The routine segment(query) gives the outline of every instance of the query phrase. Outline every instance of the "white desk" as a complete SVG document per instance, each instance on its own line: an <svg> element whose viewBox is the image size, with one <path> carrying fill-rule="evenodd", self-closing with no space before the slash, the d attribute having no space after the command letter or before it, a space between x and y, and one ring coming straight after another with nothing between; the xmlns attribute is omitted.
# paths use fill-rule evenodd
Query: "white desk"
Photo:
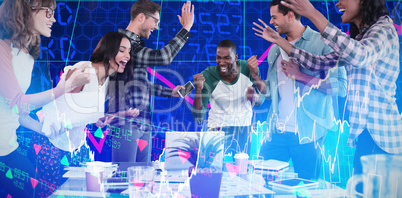
<svg viewBox="0 0 402 198"><path fill-rule="evenodd" d="M247 180L241 178L237 176L231 176L227 173L224 173L223 175L220 192L220 197L226 197L243 196L267 194L268 196L274 192L268 189L263 186L265 182L262 178L258 178L258 176L254 175L249 175ZM62 195L65 197L73 196L96 197L128 197L128 195L124 192L120 194L113 193L91 192L86 192L86 183L84 178L70 178L50 197L56 197ZM169 184L157 182L155 184L155 194L163 193L165 196L167 193L166 189L168 189L166 185L170 188L173 193L178 192L183 197L191 197L191 195L188 180L183 183L169 183ZM165 192L161 192L161 190Z"/></svg>
<svg viewBox="0 0 402 198"><path fill-rule="evenodd" d="M342 197L346 196L345 190L337 186L323 180L319 180L319 186L317 187L294 191L290 191L269 186L268 188L264 187L267 179L269 180L277 177L266 178L259 172L240 177L231 175L224 171L220 191L220 197L276 197L281 198L296 197L296 194L301 195L306 195L309 197ZM167 195L178 192L181 196L177 197L187 197L191 198L189 183L186 170L182 171L170 171L166 176L166 180L169 180L171 183L164 182L160 175L155 177L154 196L158 194L164 194L159 197L170 197ZM120 193L87 192L86 187L85 176L70 178L51 196L57 198L59 194L68 197L75 197L79 196L86 197L128 197L128 194ZM286 179L283 177L295 177L291 170L281 174L281 179Z"/></svg>

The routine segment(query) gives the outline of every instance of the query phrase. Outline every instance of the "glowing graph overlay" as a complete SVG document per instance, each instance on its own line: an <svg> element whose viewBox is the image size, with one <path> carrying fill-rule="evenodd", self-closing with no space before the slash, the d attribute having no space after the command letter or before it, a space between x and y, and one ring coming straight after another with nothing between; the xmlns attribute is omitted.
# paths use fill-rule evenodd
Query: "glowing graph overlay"
<svg viewBox="0 0 402 198"><path fill-rule="evenodd" d="M221 40L230 39L236 43L239 58L245 60L255 54L259 57L261 77L265 80L268 69L268 64L265 60L269 49L272 44L254 35L252 22L256 22L258 18L269 22L269 1L250 1L191 1L195 6L195 22L190 32L192 36L170 65L158 67L148 67L149 79L154 82L171 88L189 81L193 81L192 76L202 71L209 66L215 65L216 47ZM100 39L105 33L127 27L130 19L130 9L133 1L114 1L94 0L80 1L58 1L55 16L57 22L53 25L51 38L43 38L41 45L42 52L36 64L32 81L35 85L35 90L49 89L52 85L50 79L58 83L60 72L66 65L72 65L79 61L87 61ZM182 98L168 98L152 97L152 107L155 112L152 116L155 131L197 131L201 128L195 123L191 113L191 106L194 95L190 94L185 98L188 102L182 103ZM172 39L181 28L177 16L184 1L154 1L162 5L161 18L159 31L152 33L150 38L144 42L148 48L160 49ZM313 5L334 24L345 32L349 29L348 24L341 23L341 14L335 5L336 1L312 1ZM333 142L340 142L331 146L334 150L330 157L326 156L327 166L331 167L331 172L336 173L336 163L339 168L343 166L335 156L341 154L350 157L351 153L340 140L347 132L342 132L333 137ZM399 35L401 35L400 8L397 1L386 1L391 17L396 21L394 25ZM265 121L270 102L266 102L259 108L255 108L256 120ZM402 88L402 79L398 78L396 96L399 109L401 110ZM340 98L338 112L343 113L344 99ZM315 29L310 21L303 18L302 23ZM335 177L341 178L347 176L339 174ZM327 145L324 154L330 149ZM50 75L47 73L50 68Z"/></svg>

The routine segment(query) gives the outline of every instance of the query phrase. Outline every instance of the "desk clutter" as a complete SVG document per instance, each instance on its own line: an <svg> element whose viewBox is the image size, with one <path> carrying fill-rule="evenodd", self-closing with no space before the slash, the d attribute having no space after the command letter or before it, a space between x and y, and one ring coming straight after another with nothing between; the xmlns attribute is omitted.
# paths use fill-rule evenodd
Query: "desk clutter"
<svg viewBox="0 0 402 198"><path fill-rule="evenodd" d="M97 163L92 163L100 166L104 172L99 177L100 185L100 189L98 193L93 192L89 192L87 188L89 184L85 182L88 169L88 164L84 164L80 167L67 167L64 169L69 171L62 176L69 179L54 195L79 195L92 197L103 196L109 193L116 193L125 196L130 194L127 168L128 164L121 164L122 170L120 168L118 164L114 164L101 162L95 162ZM159 163L153 163L152 166L156 167L152 183L153 187L151 193L154 195L164 195L168 197L175 194L184 197L191 197L190 185L190 178L188 174L188 170L162 170ZM219 197L243 195L268 194L272 194L274 192L264 187L266 183L262 176L253 174L245 175L241 177L224 171L222 178ZM93 167L90 169L98 169Z"/></svg>
<svg viewBox="0 0 402 198"><path fill-rule="evenodd" d="M66 197L74 196L97 197L167 197L196 197L192 194L191 185L191 180L186 169L172 170L166 170L162 168L164 164L159 162L145 163L124 163L114 164L102 162L94 162L96 163L83 164L79 167L66 167L67 173L63 176L69 179L50 197L59 197L60 194ZM345 190L338 187L323 180L311 183L302 180L303 185L302 189L298 187L299 181L296 173L293 173L293 168L288 163L269 160L249 160L248 174L240 174L231 172L227 170L222 173L219 191L219 197L248 196L246 197L264 195L269 197L287 195L301 192L300 189L303 191L319 197L332 197L340 195L345 195ZM98 191L89 191L86 176L90 167L93 173L97 173L93 165L99 165L104 172L98 175L100 179L95 181L96 184L99 180L100 188ZM130 179L128 170L133 167L151 167L153 174L147 174L152 176L152 181L147 183L143 178L137 177ZM285 187L272 183L275 181L289 181L297 184L290 187ZM132 185L131 189L145 191L141 196L129 194L134 192L130 189L130 185ZM91 175L96 177L96 174ZM193 173L192 177L196 176ZM204 191L211 191L209 189Z"/></svg>

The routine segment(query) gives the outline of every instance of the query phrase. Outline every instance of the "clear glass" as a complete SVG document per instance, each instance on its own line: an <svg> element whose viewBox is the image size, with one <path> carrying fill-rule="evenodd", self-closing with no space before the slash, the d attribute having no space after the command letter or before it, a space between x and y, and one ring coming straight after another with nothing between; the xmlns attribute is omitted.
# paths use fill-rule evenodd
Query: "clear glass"
<svg viewBox="0 0 402 198"><path fill-rule="evenodd" d="M378 154L374 155L361 156L361 160L363 169L363 174L359 175L355 175L349 179L348 184L348 189L350 193L353 197L356 194L369 198L373 197L402 197L402 156L398 155L393 155ZM357 193L355 190L356 184L363 182L363 196L361 193Z"/></svg>
<svg viewBox="0 0 402 198"><path fill-rule="evenodd" d="M129 182L129 197L132 198L137 198L152 197L154 182L155 173L155 169L154 167L146 166L134 166L127 169Z"/></svg>

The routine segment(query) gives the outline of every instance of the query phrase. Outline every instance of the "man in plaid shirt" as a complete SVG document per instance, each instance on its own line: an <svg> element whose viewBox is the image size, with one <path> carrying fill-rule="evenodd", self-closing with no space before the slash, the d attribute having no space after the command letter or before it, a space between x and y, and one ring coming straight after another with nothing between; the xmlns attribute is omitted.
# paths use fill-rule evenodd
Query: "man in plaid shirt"
<svg viewBox="0 0 402 198"><path fill-rule="evenodd" d="M362 172L360 157L371 154L402 154L402 120L396 102L396 81L400 71L399 60L399 41L397 33L394 27L384 0L345 1L341 0L336 4L342 14L342 23L351 23L350 36L344 33L333 25L318 11L312 5L308 0L287 0L287 2L282 1L283 4L311 20L321 32L321 38L333 48L334 52L323 56L315 56L285 43L274 30L267 27L260 31L262 37L283 47L290 56L295 58L298 63L311 70L326 70L330 67L346 66L349 83L347 100L348 102L350 130L348 145L352 146L356 145L356 150L354 162L354 173L358 174ZM356 137L359 137L356 144Z"/></svg>
<svg viewBox="0 0 402 198"><path fill-rule="evenodd" d="M113 137L112 162L136 162L150 161L152 147L151 142L152 127L150 111L150 103L149 99L151 94L156 96L167 97L178 97L178 90L181 86L171 89L149 81L147 77L147 66L156 66L167 65L171 63L173 59L184 45L190 36L189 32L194 22L194 6L188 1L182 6L182 16L178 16L183 27L173 39L165 46L159 50L151 49L145 47L142 38L148 39L153 30L158 30L159 20L160 5L149 0L139 0L133 4L130 12L131 16L131 21L126 29L119 29L119 32L126 34L130 39L132 45L131 54L131 59L126 68L123 74L110 79L109 94L108 112L112 113L131 108L135 108L139 110L139 116L133 120L119 119L118 123L109 128L112 134L120 134L119 138ZM127 115L118 115L123 118Z"/></svg>
<svg viewBox="0 0 402 198"><path fill-rule="evenodd" d="M269 67L266 81L262 81L258 76L252 75L257 85L263 85L258 88L265 99L271 100L271 104L269 110L266 122L266 140L262 143L259 156L263 157L265 161L271 159L287 162L292 159L295 174L296 172L299 178L310 179L318 179L321 171L322 157L322 149L327 133L334 125L335 114L333 105L337 105L337 96L345 97L347 88L346 70L342 67L333 69L326 71L318 71L314 72L295 64L289 64L286 58L277 45L273 45L270 49L267 59ZM318 32L314 31L308 26L304 26L301 22L301 16L281 4L281 0L274 0L269 4L271 17L270 22L276 29L279 34L285 34L287 41L302 49L305 49L314 54L321 55L332 52L331 48L319 39L320 35ZM251 74L257 73L251 68L257 68L259 62L254 56L254 60L248 60Z"/></svg>

